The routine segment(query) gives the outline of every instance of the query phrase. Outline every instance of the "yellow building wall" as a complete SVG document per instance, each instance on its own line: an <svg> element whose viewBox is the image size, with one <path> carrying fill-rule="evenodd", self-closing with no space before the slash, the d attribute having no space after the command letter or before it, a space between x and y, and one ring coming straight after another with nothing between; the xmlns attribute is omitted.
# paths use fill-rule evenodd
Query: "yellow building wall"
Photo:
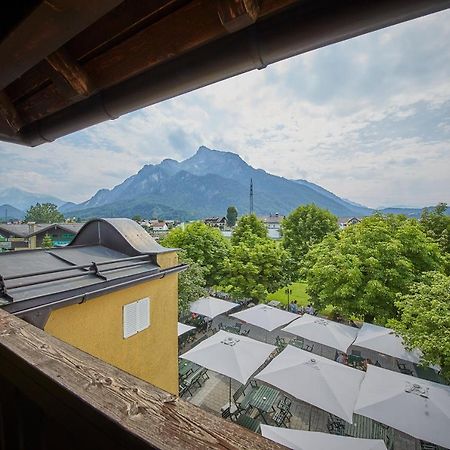
<svg viewBox="0 0 450 450"><path fill-rule="evenodd" d="M177 328L178 306L178 273L167 275L163 278L149 281L89 300L81 304L72 305L52 311L44 330L50 334L80 349L163 389L173 394L178 394L178 347ZM123 305L146 297L150 297L150 327L128 338L123 339Z"/></svg>

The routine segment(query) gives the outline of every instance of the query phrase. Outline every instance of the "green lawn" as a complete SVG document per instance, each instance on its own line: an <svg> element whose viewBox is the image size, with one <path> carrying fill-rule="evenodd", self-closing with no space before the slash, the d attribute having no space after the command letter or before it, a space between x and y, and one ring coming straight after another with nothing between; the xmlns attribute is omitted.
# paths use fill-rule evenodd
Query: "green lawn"
<svg viewBox="0 0 450 450"><path fill-rule="evenodd" d="M309 297L306 291L307 284L304 282L296 282L288 287L293 291L290 295L290 302L297 300L298 306L306 306L309 302ZM275 300L279 301L285 305L287 305L288 300L287 295L284 291L288 288L286 286L272 294L269 294L267 298L268 301ZM332 312L333 309L331 305L326 306L324 309L318 312L328 317Z"/></svg>
<svg viewBox="0 0 450 450"><path fill-rule="evenodd" d="M306 292L306 283L302 282L296 282L289 286L292 291L290 295L290 302L296 299L299 306L306 306L309 301L309 297ZM285 291L287 287L285 287L272 294L268 294L268 301L275 300L279 301L287 306L288 301L288 297Z"/></svg>

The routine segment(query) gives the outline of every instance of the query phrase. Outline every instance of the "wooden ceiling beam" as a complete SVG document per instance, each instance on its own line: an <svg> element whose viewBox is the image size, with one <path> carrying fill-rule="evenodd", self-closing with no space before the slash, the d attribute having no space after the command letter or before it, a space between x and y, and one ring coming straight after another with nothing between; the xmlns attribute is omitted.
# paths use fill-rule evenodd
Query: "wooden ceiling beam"
<svg viewBox="0 0 450 450"><path fill-rule="evenodd" d="M17 110L6 94L4 92L0 92L0 116L7 124L10 128L12 130L16 133L21 129L24 123Z"/></svg>
<svg viewBox="0 0 450 450"><path fill-rule="evenodd" d="M4 89L9 84L63 45L69 40L122 2L122 0L46 0L33 10L0 44L0 89Z"/></svg>
<svg viewBox="0 0 450 450"><path fill-rule="evenodd" d="M52 66L54 70L60 74L73 90L77 94L83 96L90 96L94 91L94 86L89 77L79 64L71 58L68 52L62 48L47 57L48 63Z"/></svg>

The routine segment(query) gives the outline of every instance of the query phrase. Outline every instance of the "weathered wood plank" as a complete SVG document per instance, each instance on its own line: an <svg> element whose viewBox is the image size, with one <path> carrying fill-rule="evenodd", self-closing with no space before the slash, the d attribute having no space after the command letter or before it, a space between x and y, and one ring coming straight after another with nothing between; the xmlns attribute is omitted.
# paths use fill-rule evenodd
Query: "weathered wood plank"
<svg viewBox="0 0 450 450"><path fill-rule="evenodd" d="M150 1L134 0L125 0L125 1L83 32L77 35L66 44L68 50L79 62L83 63L95 56L117 44L141 29L145 28L188 2L188 0L154 0Z"/></svg>
<svg viewBox="0 0 450 450"><path fill-rule="evenodd" d="M284 449L284 447L220 418L209 414L192 405L48 335L44 332L0 309L0 374L36 403L50 417L89 437L89 448L104 449L114 449L118 448L183 450L206 449Z"/></svg>
<svg viewBox="0 0 450 450"><path fill-rule="evenodd" d="M71 87L75 93L84 96L88 96L94 92L94 86L85 72L69 54L67 51L62 48L47 57L47 61L53 68L57 72L62 76Z"/></svg>

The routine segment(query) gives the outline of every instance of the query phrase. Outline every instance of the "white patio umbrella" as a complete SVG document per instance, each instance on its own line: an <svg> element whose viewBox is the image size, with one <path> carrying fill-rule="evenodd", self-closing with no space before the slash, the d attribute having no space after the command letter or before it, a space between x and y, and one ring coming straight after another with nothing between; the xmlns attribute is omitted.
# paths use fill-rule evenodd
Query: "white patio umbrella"
<svg viewBox="0 0 450 450"><path fill-rule="evenodd" d="M178 322L178 337L194 329L195 329L195 327Z"/></svg>
<svg viewBox="0 0 450 450"><path fill-rule="evenodd" d="M326 433L290 429L277 427L261 424L261 432L263 436L273 441L281 444L293 450L326 450L330 449L335 450L387 450L386 446L383 440L367 439L339 436Z"/></svg>
<svg viewBox="0 0 450 450"><path fill-rule="evenodd" d="M450 447L450 386L443 385L370 365L369 364L365 378L362 383L358 398L355 407L355 413L371 418L399 430L416 438L445 447Z"/></svg>
<svg viewBox="0 0 450 450"><path fill-rule="evenodd" d="M284 350L254 378L274 386L296 398L329 412L351 423L354 407L362 380L364 376L364 372L357 370L323 357L311 353L289 345Z"/></svg>
<svg viewBox="0 0 450 450"><path fill-rule="evenodd" d="M268 357L276 348L275 346L257 341L245 336L237 335L220 330L215 334L202 342L179 357L186 359L230 378L230 405L231 403L231 377L242 384L246 384L248 380L265 361Z"/></svg>
<svg viewBox="0 0 450 450"><path fill-rule="evenodd" d="M234 308L239 305L235 303L212 297L204 297L190 304L190 311L197 314L208 317L212 319L217 316L222 314Z"/></svg>
<svg viewBox="0 0 450 450"><path fill-rule="evenodd" d="M346 353L348 348L357 337L358 329L329 320L306 314L304 315L282 329L282 330L307 339L336 349Z"/></svg>
<svg viewBox="0 0 450 450"><path fill-rule="evenodd" d="M242 321L264 329L268 331L272 331L277 328L291 322L299 317L299 315L263 304L259 304L248 309L229 315Z"/></svg>
<svg viewBox="0 0 450 450"><path fill-rule="evenodd" d="M406 350L401 337L395 334L393 330L388 328L366 323L365 322L359 331L356 339L352 345L372 350L395 358L417 363L420 361L421 353L419 350L410 351Z"/></svg>

